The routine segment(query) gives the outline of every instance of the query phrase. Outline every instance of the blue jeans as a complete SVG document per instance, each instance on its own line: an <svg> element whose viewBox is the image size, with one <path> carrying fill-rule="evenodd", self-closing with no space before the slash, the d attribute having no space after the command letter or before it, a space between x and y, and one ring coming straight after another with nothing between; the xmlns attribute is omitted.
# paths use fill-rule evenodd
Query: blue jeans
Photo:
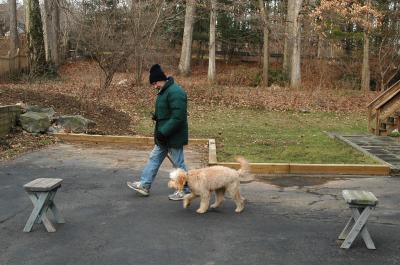
<svg viewBox="0 0 400 265"><path fill-rule="evenodd" d="M169 153L172 160L177 167L183 169L187 172L187 168L184 161L184 157L183 148L170 148L162 146L155 145L149 156L149 160L144 169L140 178L141 183L145 188L150 189L152 184L163 161L166 157L168 153Z"/></svg>

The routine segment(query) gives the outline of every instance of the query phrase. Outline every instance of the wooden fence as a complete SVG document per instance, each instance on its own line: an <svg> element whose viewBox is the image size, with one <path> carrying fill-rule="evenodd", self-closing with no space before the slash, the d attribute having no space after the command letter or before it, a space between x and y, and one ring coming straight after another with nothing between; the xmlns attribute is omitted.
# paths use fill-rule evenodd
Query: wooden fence
<svg viewBox="0 0 400 265"><path fill-rule="evenodd" d="M5 135L9 133L12 127L16 125L16 122L21 111L20 107L16 105L10 105L8 106L0 106L0 137Z"/></svg>
<svg viewBox="0 0 400 265"><path fill-rule="evenodd" d="M17 50L16 54L12 55L9 51L6 56L0 56L0 79L3 79L20 72L28 70L29 66L28 61L28 57L26 53L20 51L22 50L18 49Z"/></svg>

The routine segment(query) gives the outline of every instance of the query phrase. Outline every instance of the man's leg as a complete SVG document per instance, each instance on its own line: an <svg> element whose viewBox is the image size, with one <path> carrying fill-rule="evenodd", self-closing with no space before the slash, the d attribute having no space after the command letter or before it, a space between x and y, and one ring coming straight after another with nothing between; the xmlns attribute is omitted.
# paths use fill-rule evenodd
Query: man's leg
<svg viewBox="0 0 400 265"><path fill-rule="evenodd" d="M159 168L167 154L167 148L155 145L149 156L149 159L143 171L139 181L133 182L127 182L128 187L145 196L149 196L149 191L157 173Z"/></svg>
<svg viewBox="0 0 400 265"><path fill-rule="evenodd" d="M140 180L141 184L147 189L150 189L153 182L161 165L167 154L168 150L166 147L155 145L149 156L149 158L148 162L143 170Z"/></svg>
<svg viewBox="0 0 400 265"><path fill-rule="evenodd" d="M183 169L183 170L187 171L187 168L184 160L184 156L183 147L181 148L168 148L168 152L171 154L171 158L176 166L179 168Z"/></svg>
<svg viewBox="0 0 400 265"><path fill-rule="evenodd" d="M168 151L171 155L171 158L176 166L186 171L187 171L187 167L184 160L184 156L183 147L181 148L169 148ZM176 191L168 196L170 200L182 200L184 196L186 193L190 193L190 190L186 183L183 190L183 192Z"/></svg>

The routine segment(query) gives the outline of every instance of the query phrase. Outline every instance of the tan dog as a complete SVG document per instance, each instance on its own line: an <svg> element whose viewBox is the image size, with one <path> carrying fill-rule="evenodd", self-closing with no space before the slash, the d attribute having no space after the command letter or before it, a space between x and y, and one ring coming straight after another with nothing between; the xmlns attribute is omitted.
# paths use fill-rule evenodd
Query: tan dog
<svg viewBox="0 0 400 265"><path fill-rule="evenodd" d="M215 208L219 207L224 199L225 191L229 194L235 202L236 206L235 212L239 213L244 210L244 199L240 194L240 181L245 175L249 174L249 163L243 158L238 156L237 161L241 164L241 169L237 170L222 166L215 166L198 169L190 170L187 172L181 169L177 169L170 173L170 180L167 187L182 191L185 183L187 183L192 193L185 195L183 202L183 207L186 208L190 205L191 201L198 196L200 196L201 200L200 206L196 213L204 213L208 210L211 193L215 191L216 195L215 203L211 205L211 208Z"/></svg>

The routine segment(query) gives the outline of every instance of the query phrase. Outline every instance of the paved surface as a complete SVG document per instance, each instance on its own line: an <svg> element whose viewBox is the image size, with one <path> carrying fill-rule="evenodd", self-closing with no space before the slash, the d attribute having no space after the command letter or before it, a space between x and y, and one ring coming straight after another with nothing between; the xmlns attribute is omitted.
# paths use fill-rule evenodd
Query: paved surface
<svg viewBox="0 0 400 265"><path fill-rule="evenodd" d="M387 136L381 136L367 135L365 136L342 136L346 139L357 145L363 149L390 164L394 167L396 171L400 171L400 138L391 137Z"/></svg>
<svg viewBox="0 0 400 265"><path fill-rule="evenodd" d="M234 214L234 204L228 199L220 209L211 211L203 215L196 214L198 200L188 209L182 209L181 203L168 201L166 197L170 192L166 185L168 172L171 168L167 160L163 166L148 198L139 197L125 186L125 182L140 174L150 150L132 150L120 148L87 147L61 144L44 150L25 155L15 160L0 164L0 265L9 265L104 264L118 265L127 264L208 264L400 264L400 178L352 178L344 179L308 177L269 177L257 176L257 181L242 186L242 192L248 201L245 211L241 214ZM371 216L368 228L377 247L375 251L367 250L362 240L357 239L350 250L341 250L336 239L350 214L340 194L344 188L365 189L373 192L381 202ZM35 225L32 233L23 233L22 229L33 207L21 185L37 177L61 177L64 182L55 199L67 223L56 227L57 233L47 233L42 225ZM201 166L203 155L193 150L186 152L190 168Z"/></svg>

